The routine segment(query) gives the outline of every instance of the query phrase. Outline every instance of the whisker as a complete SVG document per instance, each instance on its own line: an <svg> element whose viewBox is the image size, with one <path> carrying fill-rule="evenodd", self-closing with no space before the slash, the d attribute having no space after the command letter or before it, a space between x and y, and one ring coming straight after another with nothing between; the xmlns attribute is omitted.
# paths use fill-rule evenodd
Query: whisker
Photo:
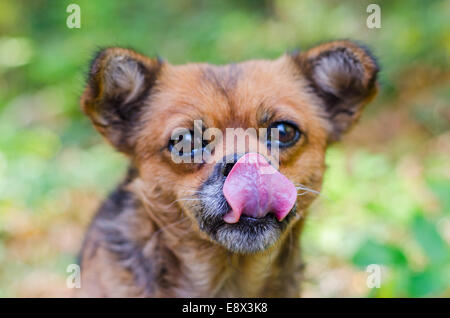
<svg viewBox="0 0 450 318"><path fill-rule="evenodd" d="M165 184L174 185L178 186L179 187L187 189L196 192L194 191L198 191L197 187L195 186L191 186L184 184L176 182L174 182L166 181Z"/></svg>
<svg viewBox="0 0 450 318"><path fill-rule="evenodd" d="M319 191L309 188L304 185L300 183L294 183L295 186L297 190L303 190L305 191L297 195L299 196L307 194L307 192L313 193L322 197L326 199L329 199L329 197L328 197Z"/></svg>
<svg viewBox="0 0 450 318"><path fill-rule="evenodd" d="M159 234L163 232L169 228L173 226L177 225L189 219L188 217L185 217L173 223L169 224L168 225L161 228L154 232L153 235L155 235Z"/></svg>
<svg viewBox="0 0 450 318"><path fill-rule="evenodd" d="M305 186L306 185L304 185L300 183L295 183L296 189L299 190L303 190L311 192L311 193L320 194L320 191L315 190Z"/></svg>
<svg viewBox="0 0 450 318"><path fill-rule="evenodd" d="M198 195L194 194L191 194L193 195L189 195L173 201L169 204L170 206L176 203L176 202L185 201L197 201L201 199L195 197Z"/></svg>

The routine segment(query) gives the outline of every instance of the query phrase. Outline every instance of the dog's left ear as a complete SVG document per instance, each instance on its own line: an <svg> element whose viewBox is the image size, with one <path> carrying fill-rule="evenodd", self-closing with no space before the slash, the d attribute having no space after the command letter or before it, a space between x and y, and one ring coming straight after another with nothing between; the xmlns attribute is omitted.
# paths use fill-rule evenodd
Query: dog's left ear
<svg viewBox="0 0 450 318"><path fill-rule="evenodd" d="M376 76L379 70L375 59L368 50L349 41L334 41L317 46L305 52L293 55L293 59L299 67L301 72L308 81L314 93L320 97L332 127L329 136L329 142L339 140L340 136L350 128L359 118L365 105L373 99L377 92Z"/></svg>
<svg viewBox="0 0 450 318"><path fill-rule="evenodd" d="M90 118L95 128L119 151L129 154L133 153L135 130L139 128L139 123L143 110L146 106L146 101L155 85L158 75L163 64L159 59L151 59L139 54L132 50L115 47L102 50L98 53L92 62L87 85L81 100L81 106L83 110Z"/></svg>

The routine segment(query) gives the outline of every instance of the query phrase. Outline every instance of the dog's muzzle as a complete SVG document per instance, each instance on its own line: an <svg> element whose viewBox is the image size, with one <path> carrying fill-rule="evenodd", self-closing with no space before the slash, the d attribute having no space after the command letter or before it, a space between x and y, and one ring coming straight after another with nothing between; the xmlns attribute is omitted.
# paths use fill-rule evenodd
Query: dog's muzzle
<svg viewBox="0 0 450 318"><path fill-rule="evenodd" d="M209 177L198 190L198 196L201 203L194 211L201 230L205 232L213 239L231 251L246 254L265 250L277 241L296 213L295 205L297 196L296 188L288 179L274 168L270 164L263 156L255 153L249 153L242 156L235 154L233 157L216 164Z"/></svg>

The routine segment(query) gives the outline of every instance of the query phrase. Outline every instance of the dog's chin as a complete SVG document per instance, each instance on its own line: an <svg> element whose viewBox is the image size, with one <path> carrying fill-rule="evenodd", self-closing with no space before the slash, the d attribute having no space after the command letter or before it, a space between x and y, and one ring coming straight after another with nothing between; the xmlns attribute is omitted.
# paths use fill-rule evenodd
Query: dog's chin
<svg viewBox="0 0 450 318"><path fill-rule="evenodd" d="M272 214L262 218L254 218L245 216L241 216L239 222L232 224L225 223L216 230L215 240L232 252L246 254L255 253L263 251L275 244L280 237L282 232L281 225Z"/></svg>
<svg viewBox="0 0 450 318"><path fill-rule="evenodd" d="M275 245L280 238L283 232L286 228L295 211L293 209L283 221L279 222L272 213L262 218L255 218L243 215L237 223L231 224L226 223L222 220L215 220L215 222L210 222L213 220L203 220L200 224L201 228L215 241L223 246L231 252L242 254L252 254L264 251Z"/></svg>

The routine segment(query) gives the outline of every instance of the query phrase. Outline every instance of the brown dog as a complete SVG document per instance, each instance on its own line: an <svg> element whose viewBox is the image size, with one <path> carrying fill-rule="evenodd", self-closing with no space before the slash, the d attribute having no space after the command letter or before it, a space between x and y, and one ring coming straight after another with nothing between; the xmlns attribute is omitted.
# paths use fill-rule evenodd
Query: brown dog
<svg viewBox="0 0 450 318"><path fill-rule="evenodd" d="M320 190L324 171L324 156L327 145L337 140L359 118L364 107L376 94L377 63L367 50L349 41L336 41L321 45L302 53L285 55L273 61L257 60L223 66L203 64L172 65L164 61L148 58L128 49L112 48L101 51L93 61L81 105L97 129L115 148L130 158L130 168L127 178L104 203L89 228L81 255L81 283L80 296L146 297L295 297L299 295L301 268L298 240L307 208ZM195 151L206 150L207 144L193 142L194 120L202 120L203 129L213 127L227 134L227 128L272 128L279 132L278 139L267 138L267 145L249 146L242 152L227 144L220 153L227 159L211 162L175 163L172 154L193 156ZM271 167L275 160L272 155L260 155L262 147L270 148L275 143L279 148L279 170L268 176L261 174L261 167ZM176 145L183 140L194 144L191 153L180 152ZM173 133L180 127L186 129L174 140ZM256 158L261 161L244 162L244 158Z"/></svg>

